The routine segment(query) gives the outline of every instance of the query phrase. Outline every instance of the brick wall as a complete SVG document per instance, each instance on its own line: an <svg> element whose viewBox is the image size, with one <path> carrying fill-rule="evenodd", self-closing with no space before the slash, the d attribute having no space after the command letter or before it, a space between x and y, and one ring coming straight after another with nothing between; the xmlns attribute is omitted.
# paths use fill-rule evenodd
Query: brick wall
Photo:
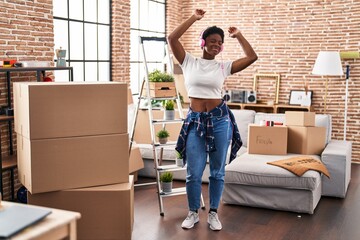
<svg viewBox="0 0 360 240"><path fill-rule="evenodd" d="M117 1L113 0L112 9L112 71L112 80L119 82L129 82L130 76L130 1Z"/></svg>
<svg viewBox="0 0 360 240"><path fill-rule="evenodd" d="M316 113L324 113L325 77L311 75L312 68L319 51L360 51L360 1L354 0L343 1L339 0L308 0L298 1L276 0L246 0L242 1L232 0L220 0L216 1L192 0L170 0L168 5L167 30L171 31L179 24L172 19L179 19L181 14L181 22L191 15L196 8L202 5L207 12L203 19L195 23L181 39L186 50L200 57L201 51L197 44L200 32L208 26L215 25L224 29L230 26L237 26L252 45L259 57L258 61L247 69L228 78L227 87L233 89L252 89L254 73L276 73L281 75L279 103L288 104L290 90L302 89L305 81L313 92L313 105ZM353 60L347 60L351 67L349 86L348 118L347 125L347 140L353 141L353 162L360 162L360 59ZM345 77L328 77L327 113L333 116L333 127L332 138L342 140L343 136L344 118ZM235 59L243 55L237 41L225 36L225 49L222 55L222 59ZM264 84L261 95L271 94L274 90ZM345 68L345 60L342 64Z"/></svg>

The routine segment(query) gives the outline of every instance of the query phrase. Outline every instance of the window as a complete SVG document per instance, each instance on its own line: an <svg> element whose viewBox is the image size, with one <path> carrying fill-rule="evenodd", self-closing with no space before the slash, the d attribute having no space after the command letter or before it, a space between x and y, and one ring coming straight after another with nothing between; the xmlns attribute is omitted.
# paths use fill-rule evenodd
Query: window
<svg viewBox="0 0 360 240"><path fill-rule="evenodd" d="M66 57L67 65L74 67L74 81L111 81L111 41L110 34L111 24L110 20L111 4L111 0L53 0L54 22L54 32L55 50L61 47L66 50ZM69 74L65 71L54 71L55 81L69 81Z"/></svg>
<svg viewBox="0 0 360 240"><path fill-rule="evenodd" d="M144 69L142 51L139 42L139 36L165 37L165 0L131 0L131 26L130 33L131 37L130 56L130 85L133 94L138 94L140 90L142 81L144 77ZM165 54L164 43L156 42L148 42L144 45L149 71L156 69L164 70L164 66L163 62Z"/></svg>

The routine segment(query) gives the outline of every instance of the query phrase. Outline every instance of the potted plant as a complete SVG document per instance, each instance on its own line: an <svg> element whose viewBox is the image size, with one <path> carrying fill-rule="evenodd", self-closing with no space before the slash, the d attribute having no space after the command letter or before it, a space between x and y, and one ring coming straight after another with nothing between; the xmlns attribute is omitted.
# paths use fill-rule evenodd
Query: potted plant
<svg viewBox="0 0 360 240"><path fill-rule="evenodd" d="M183 165L183 158L181 154L177 151L176 152L176 157L175 162L176 160L176 164L178 167L182 167Z"/></svg>
<svg viewBox="0 0 360 240"><path fill-rule="evenodd" d="M160 177L161 187L163 192L172 192L172 186L173 178L173 174L170 172L165 172L160 175Z"/></svg>
<svg viewBox="0 0 360 240"><path fill-rule="evenodd" d="M164 103L165 112L164 117L165 120L174 120L175 117L174 102L173 100L165 100Z"/></svg>
<svg viewBox="0 0 360 240"><path fill-rule="evenodd" d="M149 82L174 82L174 77L171 75L165 72L161 72L161 71L157 69L155 70L149 74Z"/></svg>
<svg viewBox="0 0 360 240"><path fill-rule="evenodd" d="M168 131L165 129L163 129L159 131L156 136L157 136L160 143L161 144L166 144L167 140L167 139L170 135Z"/></svg>
<svg viewBox="0 0 360 240"><path fill-rule="evenodd" d="M165 72L161 72L161 71L157 69L150 73L148 77L149 81L150 93L151 97L172 97L176 96L175 82L173 76Z"/></svg>

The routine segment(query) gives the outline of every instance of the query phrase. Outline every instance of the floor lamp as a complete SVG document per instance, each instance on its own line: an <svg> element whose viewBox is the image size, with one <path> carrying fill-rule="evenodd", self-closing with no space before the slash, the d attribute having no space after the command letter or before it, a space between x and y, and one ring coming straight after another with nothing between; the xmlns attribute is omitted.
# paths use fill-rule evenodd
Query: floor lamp
<svg viewBox="0 0 360 240"><path fill-rule="evenodd" d="M326 76L326 85L324 101L324 113L326 113L327 92L328 90L328 76L339 76L343 75L343 71L339 52L324 51L320 51L315 62L312 73L314 75Z"/></svg>

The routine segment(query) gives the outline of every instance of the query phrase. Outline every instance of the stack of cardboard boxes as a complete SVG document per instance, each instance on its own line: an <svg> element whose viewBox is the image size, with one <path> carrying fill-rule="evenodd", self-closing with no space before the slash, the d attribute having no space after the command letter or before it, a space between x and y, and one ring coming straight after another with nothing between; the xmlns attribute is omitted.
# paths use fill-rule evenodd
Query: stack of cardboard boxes
<svg viewBox="0 0 360 240"><path fill-rule="evenodd" d="M14 83L15 130L17 134L18 168L20 181L28 190L28 203L38 205L80 212L82 216L78 223L78 239L130 239L133 225L133 176L129 176L129 157L128 150L129 142L127 130L127 84L115 83L28 83Z"/></svg>
<svg viewBox="0 0 360 240"><path fill-rule="evenodd" d="M285 123L288 128L288 153L293 153L311 155L320 155L325 148L326 132L326 127L315 127L315 112L308 112L286 111L285 114Z"/></svg>
<svg viewBox="0 0 360 240"><path fill-rule="evenodd" d="M248 138L248 153L253 154L282 155L289 153L312 155L320 155L325 147L326 129L323 127L315 127L315 112L286 111L285 116L285 125L266 126L262 126L254 124L249 125Z"/></svg>

